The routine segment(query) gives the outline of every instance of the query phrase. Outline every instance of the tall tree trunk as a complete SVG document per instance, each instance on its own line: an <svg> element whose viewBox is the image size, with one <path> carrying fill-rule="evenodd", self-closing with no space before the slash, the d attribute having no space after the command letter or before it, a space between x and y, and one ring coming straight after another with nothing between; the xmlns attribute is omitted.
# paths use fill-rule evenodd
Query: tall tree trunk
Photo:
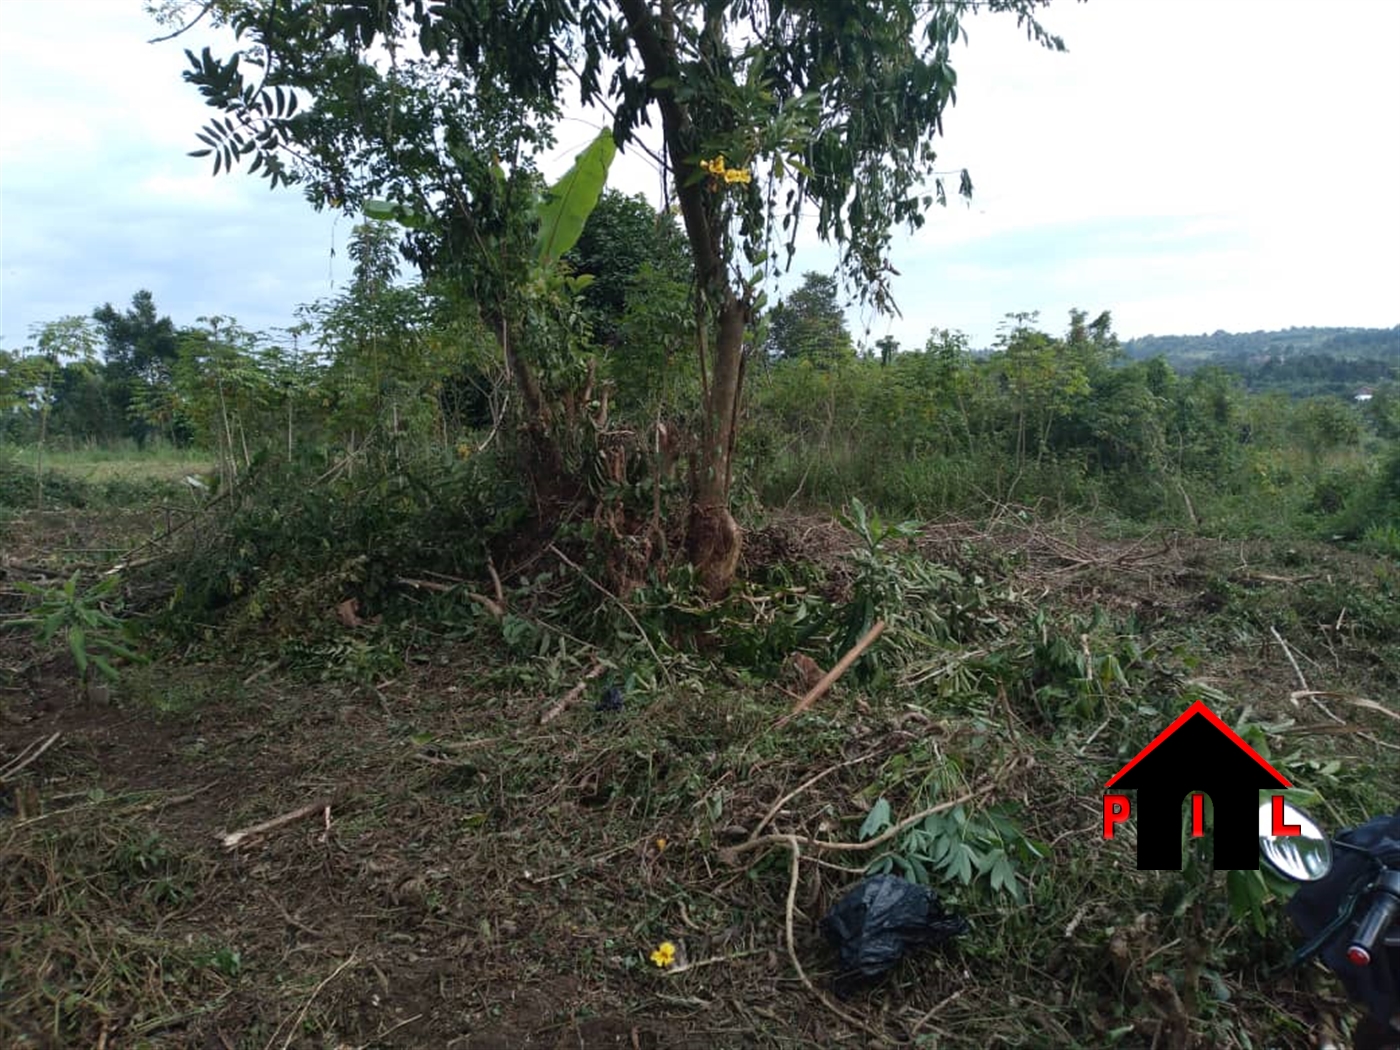
<svg viewBox="0 0 1400 1050"><path fill-rule="evenodd" d="M737 408L741 388L743 339L747 316L743 304L731 297L721 308L713 357L713 370L704 407L704 434L692 487L687 552L705 591L717 599L728 591L736 572L741 549L741 532L730 510L730 491Z"/></svg>
<svg viewBox="0 0 1400 1050"><path fill-rule="evenodd" d="M731 465L743 368L743 338L751 307L736 296L727 271L723 206L703 181L689 178L696 170L697 133L686 103L677 97L674 86L679 80L677 13L673 0L660 0L656 9L646 0L619 0L629 33L645 68L660 113L681 214L694 259L697 284L702 302L708 306L718 326L712 354L700 343L701 361L711 370L702 408L703 438L693 473L687 549L702 586L713 598L724 596L733 581L740 555L741 533L730 511ZM705 314L700 311L696 339L704 340ZM718 19L709 20L706 33L721 33Z"/></svg>

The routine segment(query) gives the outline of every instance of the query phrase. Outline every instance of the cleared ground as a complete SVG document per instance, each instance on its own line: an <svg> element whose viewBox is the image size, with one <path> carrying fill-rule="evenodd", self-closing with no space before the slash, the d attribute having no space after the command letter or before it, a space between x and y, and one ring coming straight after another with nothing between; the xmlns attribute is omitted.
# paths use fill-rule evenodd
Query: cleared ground
<svg viewBox="0 0 1400 1050"><path fill-rule="evenodd" d="M1303 1046L1344 1010L1321 974L1268 974L1290 941L1283 925L1256 936L1244 920L1208 918L1209 955L1182 943L1193 911L1172 906L1173 879L1132 873L1131 845L1099 839L1098 786L1153 726L1142 705L1178 695L1188 679L1228 695L1332 804L1319 815L1335 828L1395 770L1396 716L1355 702L1366 698L1394 711L1394 641L1357 616L1298 604L1333 585L1363 600L1394 567L1322 547L1237 544L1161 534L1121 538L1004 515L999 521L927 527L915 543L924 556L980 580L1001 633L986 647L1035 671L1033 616L1061 625L1101 609L1113 629L1084 627L1085 647L1128 638L1145 653L1123 689L1105 688L1083 719L1010 697L931 690L939 676L869 692L844 681L803 717L775 728L800 686L683 659L616 711L598 710L605 674L544 725L540 718L585 678L587 658L503 662L498 648L418 634L400 673L362 684L339 672L383 639L371 624L347 629L319 672L279 656L276 645L217 640L126 671L108 702L84 695L69 656L36 654L16 632L0 633L0 770L53 741L0 786L0 1044L19 1047L817 1047L898 1043L930 1046ZM858 877L868 854L807 847L795 869L787 844L742 847L757 832L854 843L871 804L885 796L897 819L966 790L1012 814L1045 856L1022 870L1023 903L950 884L945 894L973 927L956 945L907 959L887 982L842 1003L829 993L835 959L815 923ZM5 539L10 579L58 578L165 527L148 513L76 512L19 515ZM817 565L839 599L850 536L818 519L782 518L751 535L751 567ZM220 836L301 810L306 813L227 847ZM676 964L663 971L648 956L664 940L677 946ZM1292 639L1296 670L1265 625ZM1200 1000L1183 991L1184 972L1199 979ZM6 588L5 613L24 603Z"/></svg>

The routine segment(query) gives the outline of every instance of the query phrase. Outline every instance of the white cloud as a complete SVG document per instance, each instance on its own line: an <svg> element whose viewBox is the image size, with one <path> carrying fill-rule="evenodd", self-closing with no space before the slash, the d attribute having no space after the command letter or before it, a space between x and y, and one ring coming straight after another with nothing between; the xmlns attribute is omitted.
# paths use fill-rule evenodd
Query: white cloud
<svg viewBox="0 0 1400 1050"><path fill-rule="evenodd" d="M1400 2L1380 0L1103 0L1086 4L1058 0L1043 17L1069 43L1069 54L1044 53L1005 20L983 15L969 21L970 44L957 52L958 104L948 115L941 164L972 169L976 199L933 211L920 233L895 236L896 293L906 315L897 321L851 313L855 327L920 345L931 325L962 328L984 344L1008 310L1039 309L1046 324L1060 326L1070 306L1113 310L1124 335L1314 324L1393 325L1400 317L1400 67L1391 54L1400 33ZM250 327L283 323L297 304L332 290L348 223L312 213L293 190L269 193L260 179L209 177L207 163L185 157L208 111L182 78L184 47L203 47L207 33L153 47L144 42L158 31L135 4L96 0L5 0L0 11L0 328L6 344L20 342L29 325L151 287L159 307L186 323L200 312L232 313ZM562 170L607 118L603 114L571 112L547 169ZM655 164L634 149L618 158L613 186L660 199ZM787 287L806 269L832 270L835 254L804 227Z"/></svg>

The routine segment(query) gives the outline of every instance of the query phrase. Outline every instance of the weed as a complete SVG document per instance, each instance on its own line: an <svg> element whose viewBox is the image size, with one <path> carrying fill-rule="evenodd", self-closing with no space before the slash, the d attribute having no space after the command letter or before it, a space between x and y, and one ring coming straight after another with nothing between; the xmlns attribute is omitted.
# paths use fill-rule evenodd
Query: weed
<svg viewBox="0 0 1400 1050"><path fill-rule="evenodd" d="M237 978L243 969L243 962L239 951L226 945L221 945L201 954L195 955L192 961L194 965L213 970L230 978Z"/></svg>
<svg viewBox="0 0 1400 1050"><path fill-rule="evenodd" d="M49 648L61 635L74 661L81 680L88 680L91 670L113 683L120 677L111 658L137 662L140 657L125 644L129 637L128 624L109 610L119 606L120 579L116 574L107 575L91 587L79 592L80 573L76 572L60 586L43 587L20 580L14 584L21 592L35 599L37 604L31 615L7 621L0 625L14 629L30 627L39 646Z"/></svg>
<svg viewBox="0 0 1400 1050"><path fill-rule="evenodd" d="M1362 544L1364 548L1378 555L1400 560L1400 525L1389 523L1384 525L1378 524L1369 526L1363 535Z"/></svg>

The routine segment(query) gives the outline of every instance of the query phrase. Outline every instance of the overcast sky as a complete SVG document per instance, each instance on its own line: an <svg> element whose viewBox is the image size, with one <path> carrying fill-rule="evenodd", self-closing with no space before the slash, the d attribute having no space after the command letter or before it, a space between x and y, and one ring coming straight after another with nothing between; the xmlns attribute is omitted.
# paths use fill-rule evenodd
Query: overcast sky
<svg viewBox="0 0 1400 1050"><path fill-rule="evenodd" d="M850 311L853 329L919 346L932 326L961 329L985 346L1007 312L1039 310L1047 328L1062 329L1069 308L1111 309L1121 336L1328 325L1390 326L1400 323L1400 7L1396 0L1055 0L1044 19L1070 45L1067 55L1039 51L1003 20L982 16L969 21L970 43L957 54L958 104L947 116L940 165L971 168L976 199L931 213L921 233L896 239L897 296L904 318L891 320ZM150 288L160 309L182 324L219 312L254 328L286 324L297 305L334 292L351 270L342 248L353 219L315 214L293 189L269 192L260 178L210 176L208 162L186 157L208 112L182 79L183 47L207 43L198 30L173 43L148 45L158 31L137 0L4 0L0 5L0 346L22 346L33 325L110 302L123 307L138 288ZM657 196L657 178L646 164L622 158L612 184ZM576 120L560 128L557 166L566 166L592 132ZM808 240L793 269L831 270L831 252Z"/></svg>

